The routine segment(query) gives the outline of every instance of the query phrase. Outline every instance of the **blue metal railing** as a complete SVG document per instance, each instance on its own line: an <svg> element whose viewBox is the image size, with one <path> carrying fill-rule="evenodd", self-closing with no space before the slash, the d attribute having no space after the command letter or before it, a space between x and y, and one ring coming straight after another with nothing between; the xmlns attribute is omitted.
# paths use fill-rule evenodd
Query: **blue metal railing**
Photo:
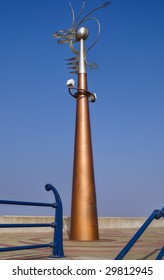
<svg viewBox="0 0 164 280"><path fill-rule="evenodd" d="M145 222L136 233L132 238L121 251L116 257L115 260L122 260L127 253L128 253L131 248L136 242L143 233L154 219L160 219L162 216L164 219L164 207L160 210L154 210L147 220ZM163 247L158 255L156 259L160 260L161 259L163 258L164 254L164 247Z"/></svg>
<svg viewBox="0 0 164 280"><path fill-rule="evenodd" d="M163 247L156 258L156 260L161 260L163 258L164 254L164 247Z"/></svg>
<svg viewBox="0 0 164 280"><path fill-rule="evenodd" d="M20 205L33 206L51 207L56 209L55 214L55 221L52 223L40 223L32 224L34 223L28 224L0 224L0 228L9 228L30 227L52 227L54 230L53 238L53 242L51 242L47 244L37 244L33 245L21 246L10 247L0 248L0 252L19 250L33 249L40 248L44 248L48 247L52 248L52 254L49 258L60 258L64 257L63 244L63 229L62 220L63 216L62 211L62 204L61 199L58 192L55 188L55 187L48 183L45 187L46 192L47 191L52 191L54 195L56 203L48 203L34 202L16 201L4 200L0 200L0 204Z"/></svg>

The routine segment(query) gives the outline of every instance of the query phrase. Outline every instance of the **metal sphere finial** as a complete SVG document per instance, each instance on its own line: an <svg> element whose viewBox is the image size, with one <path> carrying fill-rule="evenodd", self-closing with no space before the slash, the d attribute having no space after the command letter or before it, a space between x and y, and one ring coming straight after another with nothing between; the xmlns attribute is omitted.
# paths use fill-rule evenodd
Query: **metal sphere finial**
<svg viewBox="0 0 164 280"><path fill-rule="evenodd" d="M76 38L78 41L82 39L84 40L87 39L87 38L89 34L88 28L84 27L80 27L76 32L75 34Z"/></svg>

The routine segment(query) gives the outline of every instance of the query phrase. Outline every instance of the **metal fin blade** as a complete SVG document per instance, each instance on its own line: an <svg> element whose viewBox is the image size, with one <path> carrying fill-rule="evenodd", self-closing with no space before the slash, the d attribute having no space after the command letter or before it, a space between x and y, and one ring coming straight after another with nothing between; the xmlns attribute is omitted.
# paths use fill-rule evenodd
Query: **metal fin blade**
<svg viewBox="0 0 164 280"><path fill-rule="evenodd" d="M59 44L69 43L70 40L66 38L67 39L61 39L56 42Z"/></svg>
<svg viewBox="0 0 164 280"><path fill-rule="evenodd" d="M67 69L78 70L78 67L76 66L72 66L74 67L67 67Z"/></svg>
<svg viewBox="0 0 164 280"><path fill-rule="evenodd" d="M56 38L62 38L64 36L68 35L68 31L66 30L60 30L58 31L54 33L53 32L53 37Z"/></svg>
<svg viewBox="0 0 164 280"><path fill-rule="evenodd" d="M67 61L75 61L79 60L79 57L77 56L75 57L71 57L73 58L64 59Z"/></svg>
<svg viewBox="0 0 164 280"><path fill-rule="evenodd" d="M78 71L72 71L68 73L74 74L78 74Z"/></svg>
<svg viewBox="0 0 164 280"><path fill-rule="evenodd" d="M67 65L78 65L79 63L79 61L76 61L72 62L68 62Z"/></svg>

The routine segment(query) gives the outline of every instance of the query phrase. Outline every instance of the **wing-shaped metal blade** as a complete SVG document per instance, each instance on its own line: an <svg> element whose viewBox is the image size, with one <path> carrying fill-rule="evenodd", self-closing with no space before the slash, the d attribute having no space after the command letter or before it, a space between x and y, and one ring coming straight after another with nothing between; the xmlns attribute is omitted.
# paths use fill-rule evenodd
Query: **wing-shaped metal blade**
<svg viewBox="0 0 164 280"><path fill-rule="evenodd" d="M61 39L56 42L59 44L69 43L70 40L66 38L67 39Z"/></svg>
<svg viewBox="0 0 164 280"><path fill-rule="evenodd" d="M71 67L67 67L67 69L78 70L78 67L77 66L73 66Z"/></svg>
<svg viewBox="0 0 164 280"><path fill-rule="evenodd" d="M78 71L72 71L68 73L74 74L78 74Z"/></svg>
<svg viewBox="0 0 164 280"><path fill-rule="evenodd" d="M67 65L78 65L79 63L79 61L75 61L71 62L68 62Z"/></svg>
<svg viewBox="0 0 164 280"><path fill-rule="evenodd" d="M75 61L79 60L79 57L77 56L75 57L74 57L66 59L64 60L71 61Z"/></svg>

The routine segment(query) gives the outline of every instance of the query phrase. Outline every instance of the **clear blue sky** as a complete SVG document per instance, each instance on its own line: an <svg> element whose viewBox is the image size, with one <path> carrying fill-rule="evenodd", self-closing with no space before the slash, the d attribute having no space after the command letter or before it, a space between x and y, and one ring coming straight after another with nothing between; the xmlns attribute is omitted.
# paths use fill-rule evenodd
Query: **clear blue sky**
<svg viewBox="0 0 164 280"><path fill-rule="evenodd" d="M92 71L88 69L88 82L89 90L97 93L98 98L96 104L90 104L91 123L98 211L99 216L147 216L153 209L164 207L164 0L139 0L113 0L112 5L95 13L101 24L101 34L98 43L88 56L88 60L98 62L99 70ZM39 201L52 201L52 196L44 190L44 185L49 182L58 189L63 201L64 215L70 215L75 119L76 101L68 94L66 83L67 79L74 78L77 82L77 77L68 73L64 59L73 57L68 45L59 46L52 36L54 31L71 27L71 15L67 0L0 0L0 170L0 198L5 199ZM0 206L0 214L49 214L43 209L30 209L7 206ZM87 0L86 12L101 4L100 0ZM72 0L71 2L76 12L80 9L82 1ZM96 32L92 23L89 27L91 34Z"/></svg>

